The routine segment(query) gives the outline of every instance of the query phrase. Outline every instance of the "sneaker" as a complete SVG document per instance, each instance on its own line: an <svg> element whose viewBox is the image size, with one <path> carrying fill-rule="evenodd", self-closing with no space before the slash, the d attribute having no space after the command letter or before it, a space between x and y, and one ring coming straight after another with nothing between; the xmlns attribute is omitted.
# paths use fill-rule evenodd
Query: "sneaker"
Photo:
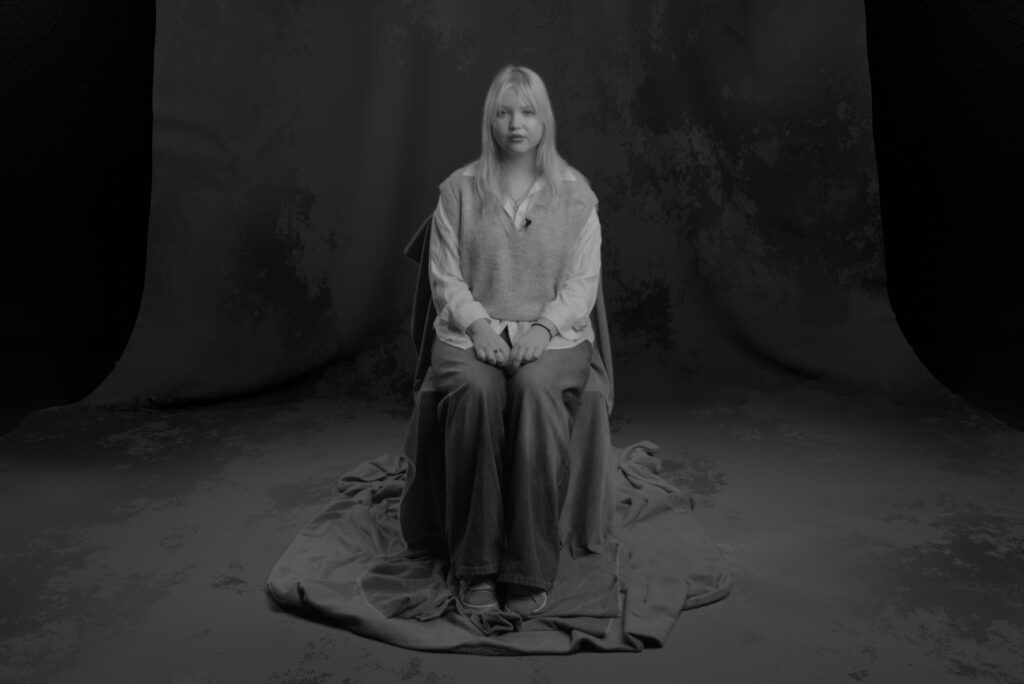
<svg viewBox="0 0 1024 684"><path fill-rule="evenodd" d="M509 585L506 603L506 608L524 618L540 612L546 605L548 596L547 591L534 587L519 585Z"/></svg>
<svg viewBox="0 0 1024 684"><path fill-rule="evenodd" d="M498 606L496 585L493 578L485 577L479 577L461 580L460 599L467 608L474 610L483 610L495 608Z"/></svg>

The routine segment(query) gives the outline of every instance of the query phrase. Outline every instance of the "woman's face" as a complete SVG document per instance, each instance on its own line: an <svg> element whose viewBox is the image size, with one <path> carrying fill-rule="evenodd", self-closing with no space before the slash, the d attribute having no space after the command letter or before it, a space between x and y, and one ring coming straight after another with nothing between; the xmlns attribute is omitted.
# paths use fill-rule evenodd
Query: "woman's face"
<svg viewBox="0 0 1024 684"><path fill-rule="evenodd" d="M535 111L515 89L508 87L499 101L497 111L492 124L492 135L505 156L514 158L534 153L543 135L544 125L538 118Z"/></svg>

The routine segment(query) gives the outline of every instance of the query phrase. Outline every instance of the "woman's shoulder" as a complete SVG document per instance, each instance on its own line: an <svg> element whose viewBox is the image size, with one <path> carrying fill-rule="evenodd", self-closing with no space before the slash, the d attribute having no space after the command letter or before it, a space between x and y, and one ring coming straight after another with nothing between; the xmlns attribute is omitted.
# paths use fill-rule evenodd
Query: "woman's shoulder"
<svg viewBox="0 0 1024 684"><path fill-rule="evenodd" d="M581 172L567 163L563 165L562 179L563 185L575 199L594 204L597 204L597 197L593 192L587 179Z"/></svg>
<svg viewBox="0 0 1024 684"><path fill-rule="evenodd" d="M565 161L562 165L562 181L568 183L575 183L589 187L589 183L583 174L577 169Z"/></svg>
<svg viewBox="0 0 1024 684"><path fill-rule="evenodd" d="M477 175L478 161L475 160L460 167L447 176L442 182L439 187L443 190L446 186L451 187L459 187L473 182L473 178Z"/></svg>

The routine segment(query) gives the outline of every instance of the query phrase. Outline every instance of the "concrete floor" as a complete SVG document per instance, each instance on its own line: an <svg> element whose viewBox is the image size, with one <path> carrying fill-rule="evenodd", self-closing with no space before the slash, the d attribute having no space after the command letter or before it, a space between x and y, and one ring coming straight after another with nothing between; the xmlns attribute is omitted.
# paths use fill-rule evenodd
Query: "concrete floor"
<svg viewBox="0 0 1024 684"><path fill-rule="evenodd" d="M281 396L243 403L168 412L50 411L35 415L0 440L0 528L3 607L0 611L0 682L202 683L523 682L1024 682L1024 435L938 391L924 401L835 395L803 385L779 389L695 391L644 401L620 397L613 426L618 446L645 439L661 444L664 476L696 494L698 519L734 567L734 593L722 602L682 614L665 647L636 654L583 654L555 657L492 657L423 653L399 649L278 611L262 592L266 574L296 533L327 501L336 478L361 460L401 449L408 409L398 403L318 396Z"/></svg>

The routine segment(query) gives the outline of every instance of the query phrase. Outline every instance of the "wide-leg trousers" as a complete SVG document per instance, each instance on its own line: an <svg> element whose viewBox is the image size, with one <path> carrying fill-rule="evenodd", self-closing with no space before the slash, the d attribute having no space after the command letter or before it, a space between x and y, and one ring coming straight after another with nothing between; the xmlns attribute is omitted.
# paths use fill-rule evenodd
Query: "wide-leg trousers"
<svg viewBox="0 0 1024 684"><path fill-rule="evenodd" d="M587 341L568 349L549 350L508 377L505 371L478 360L472 349L461 349L435 339L431 364L435 383L444 395L438 405L438 420L443 427L445 460L444 489L445 537L453 570L460 577L498 574L498 581L548 589L553 586L559 559L559 519L568 481L571 418L589 373L591 344Z"/></svg>

